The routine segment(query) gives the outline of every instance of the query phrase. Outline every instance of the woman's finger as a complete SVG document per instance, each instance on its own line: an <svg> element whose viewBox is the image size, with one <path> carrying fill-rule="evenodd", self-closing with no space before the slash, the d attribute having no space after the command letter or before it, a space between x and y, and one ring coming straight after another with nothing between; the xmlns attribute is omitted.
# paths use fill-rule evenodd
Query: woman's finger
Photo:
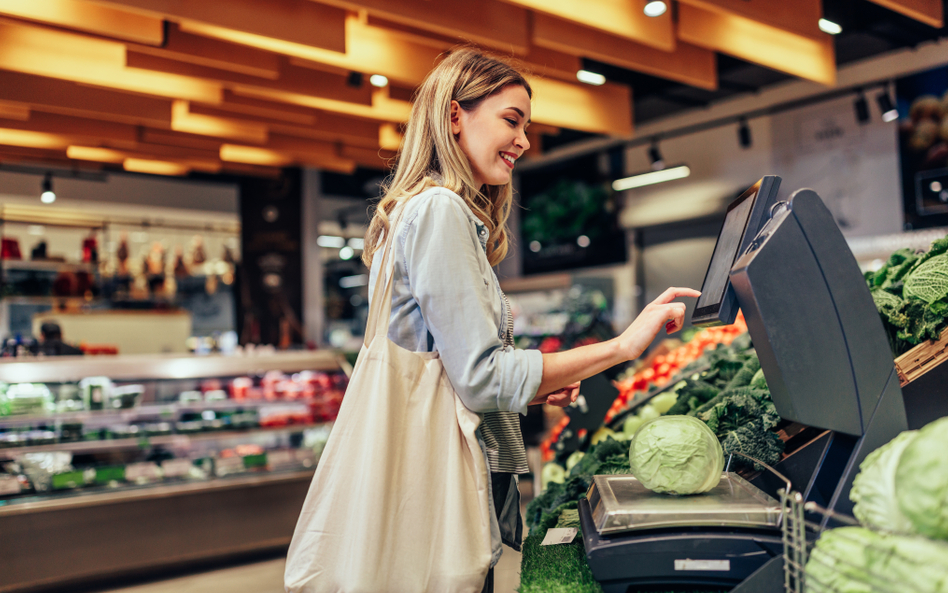
<svg viewBox="0 0 948 593"><path fill-rule="evenodd" d="M677 298L686 297L696 298L700 296L700 292L691 288L671 287L665 291L656 299L652 302L655 304L667 304Z"/></svg>

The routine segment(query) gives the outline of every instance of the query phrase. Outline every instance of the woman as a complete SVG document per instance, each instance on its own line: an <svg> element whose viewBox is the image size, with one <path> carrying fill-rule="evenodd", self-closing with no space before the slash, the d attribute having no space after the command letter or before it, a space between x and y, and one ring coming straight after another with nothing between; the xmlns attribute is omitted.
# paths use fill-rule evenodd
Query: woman
<svg viewBox="0 0 948 593"><path fill-rule="evenodd" d="M363 261L371 268L369 294L379 276L380 257L375 257L388 231L395 231L391 256L395 257L389 339L410 351L438 352L452 385L467 408L482 415L480 434L492 476L492 566L500 557L501 541L519 550L522 530L517 475L528 471L517 415L526 413L528 405L546 403L563 407L576 400L581 380L640 355L664 325L670 334L682 327L686 305L671 301L678 297L698 297L698 291L673 287L644 309L630 327L614 340L557 353L517 350L512 347L512 319L509 305L491 268L504 258L508 249L506 223L512 203L511 175L517 161L530 146L525 133L530 122L532 90L524 77L509 65L468 47L453 51L432 71L417 92L396 167L367 231ZM492 574L488 574L485 591L492 591Z"/></svg>

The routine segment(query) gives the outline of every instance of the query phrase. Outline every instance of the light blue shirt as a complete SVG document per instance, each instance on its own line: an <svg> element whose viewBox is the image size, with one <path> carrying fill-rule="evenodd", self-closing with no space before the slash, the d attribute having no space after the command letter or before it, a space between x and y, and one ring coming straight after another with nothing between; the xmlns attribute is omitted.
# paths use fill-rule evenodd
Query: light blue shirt
<svg viewBox="0 0 948 593"><path fill-rule="evenodd" d="M506 308L497 278L486 257L487 230L459 196L444 187L435 187L418 194L405 204L395 225L393 299L388 338L410 351L438 352L450 382L467 408L474 412L511 411L526 414L528 404L536 395L542 377L542 354L536 350L520 350L504 346L502 337L506 331ZM373 293L382 258L380 251L373 260L369 282L369 295Z"/></svg>

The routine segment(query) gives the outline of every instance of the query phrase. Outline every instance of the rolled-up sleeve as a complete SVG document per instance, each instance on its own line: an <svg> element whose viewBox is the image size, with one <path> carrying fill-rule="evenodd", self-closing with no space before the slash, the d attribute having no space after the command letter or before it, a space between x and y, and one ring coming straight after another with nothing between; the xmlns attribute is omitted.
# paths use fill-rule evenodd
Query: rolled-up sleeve
<svg viewBox="0 0 948 593"><path fill-rule="evenodd" d="M411 292L418 304L426 326L432 336L449 379L465 405L474 412L513 411L525 414L540 385L542 374L542 353L503 346L493 306L500 297L494 284L484 276L490 269L465 206L459 197L443 189L415 196L402 239L406 270Z"/></svg>

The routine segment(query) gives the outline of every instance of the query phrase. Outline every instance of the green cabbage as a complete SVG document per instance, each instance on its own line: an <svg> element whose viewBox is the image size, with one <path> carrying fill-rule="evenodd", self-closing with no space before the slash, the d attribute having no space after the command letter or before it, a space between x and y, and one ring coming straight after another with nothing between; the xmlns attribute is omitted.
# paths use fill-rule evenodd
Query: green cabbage
<svg viewBox="0 0 948 593"><path fill-rule="evenodd" d="M888 443L869 454L860 466L860 471L854 480L849 498L854 502L854 514L863 526L899 533L914 533L914 528L908 518L900 511L896 496L896 471L903 451L916 437L919 431L907 431L902 433Z"/></svg>
<svg viewBox="0 0 948 593"><path fill-rule="evenodd" d="M918 533L937 539L948 539L948 418L943 418L930 423L918 431L918 435L903 451L896 472L896 496L900 510L912 523Z"/></svg>
<svg viewBox="0 0 948 593"><path fill-rule="evenodd" d="M716 486L720 480L724 465L723 451L719 440L704 422L691 416L670 415L653 419L643 424L636 432L630 447L629 460L632 473L646 488L655 492L683 495L706 492Z"/></svg>
<svg viewBox="0 0 948 593"><path fill-rule="evenodd" d="M948 593L948 545L920 537L880 534L861 527L844 527L824 532L813 549L805 568L806 584L804 591L808 593L869 593L883 591L902 591L916 593Z"/></svg>
<svg viewBox="0 0 948 593"><path fill-rule="evenodd" d="M905 277L903 289L903 298L915 298L931 304L948 296L948 254L943 254L927 259Z"/></svg>

